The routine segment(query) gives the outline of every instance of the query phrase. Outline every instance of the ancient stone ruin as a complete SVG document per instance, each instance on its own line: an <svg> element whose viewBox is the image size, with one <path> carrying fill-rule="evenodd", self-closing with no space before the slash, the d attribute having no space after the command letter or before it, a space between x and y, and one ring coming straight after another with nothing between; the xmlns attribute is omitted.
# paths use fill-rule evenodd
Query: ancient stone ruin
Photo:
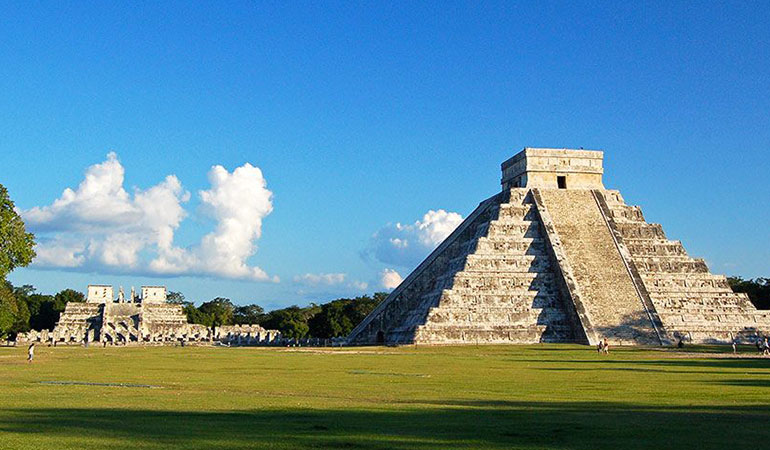
<svg viewBox="0 0 770 450"><path fill-rule="evenodd" d="M646 222L639 207L626 205L619 191L603 188L603 151L527 148L502 164L502 191L481 203L448 238L431 253L348 337L349 344L450 344L572 342L595 344L603 337L616 344L670 344L682 341L710 343L751 340L759 333L770 332L770 313L756 310L745 294L733 293L724 276L711 274L703 260L689 257L680 241L668 239L660 225Z"/></svg>
<svg viewBox="0 0 770 450"><path fill-rule="evenodd" d="M55 344L78 344L95 343L115 345L189 343L222 343L230 345L282 345L284 341L277 330L267 330L258 325L245 325L223 326L210 328L199 324L188 324L181 305L166 303L166 286L142 286L139 294L132 288L127 298L121 286L117 299L114 299L113 287L109 285L89 285L85 303L69 302L53 330L32 331L17 337L17 342L28 342L32 341Z"/></svg>

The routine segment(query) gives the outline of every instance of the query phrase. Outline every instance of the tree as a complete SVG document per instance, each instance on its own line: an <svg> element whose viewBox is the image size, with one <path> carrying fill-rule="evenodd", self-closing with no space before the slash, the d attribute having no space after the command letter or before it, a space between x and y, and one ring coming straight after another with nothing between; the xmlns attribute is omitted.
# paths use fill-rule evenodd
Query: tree
<svg viewBox="0 0 770 450"><path fill-rule="evenodd" d="M263 320L264 310L261 306L254 304L249 305L239 306L234 308L233 323L236 324L259 324Z"/></svg>
<svg viewBox="0 0 770 450"><path fill-rule="evenodd" d="M735 293L746 293L751 301L757 309L764 310L770 309L770 278L744 279L740 277L728 277L728 282Z"/></svg>
<svg viewBox="0 0 770 450"><path fill-rule="evenodd" d="M13 287L13 286L9 284L12 288L14 295L18 298L24 298L28 297L36 292L36 288L31 285L25 285Z"/></svg>
<svg viewBox="0 0 770 450"><path fill-rule="evenodd" d="M308 320L308 314L312 308L319 308L313 304L308 308L301 308L294 305L287 308L272 311L265 315L265 319L260 325L268 329L274 329L280 331L284 337L293 338L303 338L307 336L309 331Z"/></svg>
<svg viewBox="0 0 770 450"><path fill-rule="evenodd" d="M198 309L202 314L210 315L211 319L211 323L209 326L233 325L234 308L235 308L231 301L226 298L218 297L208 302L204 302Z"/></svg>
<svg viewBox="0 0 770 450"><path fill-rule="evenodd" d="M65 304L58 305L54 297L49 295L35 294L27 298L27 304L30 310L30 328L37 330L44 330L42 329L52 330L59 318L62 311L64 310Z"/></svg>
<svg viewBox="0 0 770 450"><path fill-rule="evenodd" d="M85 295L81 292L68 288L61 291L55 295L55 302L58 308L59 306L62 312L66 304L72 302L76 303L80 303L85 302Z"/></svg>
<svg viewBox="0 0 770 450"><path fill-rule="evenodd" d="M13 338L19 332L28 331L30 314L26 302L18 299L14 293L13 288L10 282L4 280L0 280L0 338Z"/></svg>
<svg viewBox="0 0 770 450"><path fill-rule="evenodd" d="M26 232L24 222L16 211L13 201L9 197L7 190L4 186L0 184L0 279L4 279L8 274L17 267L23 267L28 265L36 255L33 249L35 245L33 234Z"/></svg>
<svg viewBox="0 0 770 450"><path fill-rule="evenodd" d="M320 312L312 317L308 323L310 330L310 335L314 337L327 338L347 336L355 327L359 323L388 295L384 293L376 293L373 298L366 295L350 299L340 299L332 301L321 306Z"/></svg>
<svg viewBox="0 0 770 450"><path fill-rule="evenodd" d="M380 304L388 295L388 293L380 292L376 292L372 297L364 296L356 298L349 308L349 316L354 328Z"/></svg>
<svg viewBox="0 0 770 450"><path fill-rule="evenodd" d="M18 313L18 309L16 299L12 291L5 282L0 282L0 338L6 338L10 333Z"/></svg>
<svg viewBox="0 0 770 450"><path fill-rule="evenodd" d="M166 303L173 304L177 304L182 305L186 304L185 297L181 292L169 291L167 295L166 302Z"/></svg>
<svg viewBox="0 0 770 450"><path fill-rule="evenodd" d="M321 311L310 319L308 323L310 330L310 334L314 337L325 338L329 338L341 336L348 334L353 327L349 317L347 315L345 309L353 301L348 299L337 299L321 306Z"/></svg>
<svg viewBox="0 0 770 450"><path fill-rule="evenodd" d="M209 314L204 314L196 307L190 302L186 302L183 307L183 311L187 317L188 323L197 324L201 324L206 326L211 327L213 323L213 317Z"/></svg>

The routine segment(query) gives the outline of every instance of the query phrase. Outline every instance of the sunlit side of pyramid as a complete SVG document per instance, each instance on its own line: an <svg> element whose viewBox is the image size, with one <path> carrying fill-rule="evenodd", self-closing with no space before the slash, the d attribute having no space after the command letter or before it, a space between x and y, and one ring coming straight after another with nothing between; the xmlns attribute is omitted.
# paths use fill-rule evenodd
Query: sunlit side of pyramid
<svg viewBox="0 0 770 450"><path fill-rule="evenodd" d="M733 293L724 276L711 274L703 260L689 257L680 242L667 239L660 225L646 222L639 207L626 205L619 191L603 189L603 151L527 148L502 164L502 192L480 203L455 231L424 260L348 337L349 344L451 344L572 342L594 344L605 337L615 344L667 345L680 339L693 342L726 342L751 339L759 332L770 331L770 314L755 309L746 295Z"/></svg>

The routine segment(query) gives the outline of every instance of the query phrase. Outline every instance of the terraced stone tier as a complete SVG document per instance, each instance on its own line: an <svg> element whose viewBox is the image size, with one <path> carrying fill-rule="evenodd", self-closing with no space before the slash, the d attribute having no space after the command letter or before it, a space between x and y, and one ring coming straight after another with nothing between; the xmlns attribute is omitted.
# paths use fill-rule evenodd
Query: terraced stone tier
<svg viewBox="0 0 770 450"><path fill-rule="evenodd" d="M433 342L438 336L445 344L483 344L487 343L508 344L526 344L536 342L564 342L563 335L569 335L572 331L571 326L551 323L544 325L531 324L525 325L501 325L485 328L475 324L465 326L461 324L451 324L443 326L431 323L417 330L415 342Z"/></svg>

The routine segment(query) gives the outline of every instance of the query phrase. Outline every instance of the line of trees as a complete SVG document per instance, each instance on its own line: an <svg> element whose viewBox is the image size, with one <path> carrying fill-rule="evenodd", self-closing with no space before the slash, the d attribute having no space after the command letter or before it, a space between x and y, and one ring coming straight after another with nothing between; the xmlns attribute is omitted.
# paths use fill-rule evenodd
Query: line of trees
<svg viewBox="0 0 770 450"><path fill-rule="evenodd" d="M366 295L353 298L340 298L321 305L313 303L306 307L292 306L267 312L260 306L255 304L236 306L227 298L218 297L202 304L197 307L191 302L186 301L183 294L176 292L170 292L167 299L171 303L181 304L189 322L211 326L247 324L256 324L268 329L279 330L284 336L292 338L304 338L308 337L325 338L345 336L386 297L387 293L376 293L371 296Z"/></svg>

